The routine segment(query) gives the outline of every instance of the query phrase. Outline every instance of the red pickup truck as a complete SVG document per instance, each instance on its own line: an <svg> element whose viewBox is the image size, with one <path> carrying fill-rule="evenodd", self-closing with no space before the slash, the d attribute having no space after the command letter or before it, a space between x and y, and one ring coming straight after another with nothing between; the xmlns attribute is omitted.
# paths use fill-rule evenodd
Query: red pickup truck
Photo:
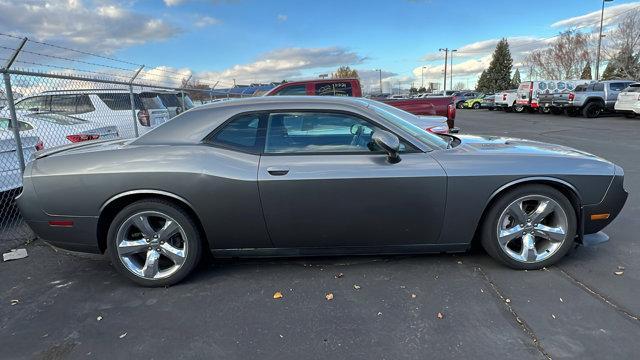
<svg viewBox="0 0 640 360"><path fill-rule="evenodd" d="M291 95L341 96L363 97L360 83L358 79L315 79L313 80L299 81L283 83L267 92L264 96ZM387 104L401 109L416 115L433 115L446 117L448 127L453 130L456 114L455 101L455 97L449 96L436 97L407 99L375 99Z"/></svg>

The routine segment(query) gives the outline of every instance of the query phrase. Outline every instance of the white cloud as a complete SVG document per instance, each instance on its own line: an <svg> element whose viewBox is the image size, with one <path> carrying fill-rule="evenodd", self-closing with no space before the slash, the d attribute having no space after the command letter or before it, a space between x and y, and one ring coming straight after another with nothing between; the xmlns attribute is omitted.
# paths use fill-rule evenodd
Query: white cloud
<svg viewBox="0 0 640 360"><path fill-rule="evenodd" d="M558 21L552 24L551 27L559 28L592 27L599 27L599 25L601 14L601 9L587 14ZM605 7L604 14L604 26L609 25L614 23L619 20L619 16L634 9L640 9L640 2L632 2L623 4Z"/></svg>
<svg viewBox="0 0 640 360"><path fill-rule="evenodd" d="M175 6L179 5L185 1L183 0L164 0L165 5L168 6Z"/></svg>
<svg viewBox="0 0 640 360"><path fill-rule="evenodd" d="M111 53L119 49L149 42L165 40L179 33L179 29L161 19L151 17L145 14L133 11L117 2L106 0L97 2L100 6L90 6L78 0L51 0L46 2L38 0L25 0L18 2L11 0L0 0L0 31L28 37L37 40L50 42L60 45L98 53Z"/></svg>
<svg viewBox="0 0 640 360"><path fill-rule="evenodd" d="M284 14L278 14L277 17L277 21L280 22L284 22L288 20L288 16Z"/></svg>
<svg viewBox="0 0 640 360"><path fill-rule="evenodd" d="M209 26L216 25L220 24L222 22L220 20L209 16L201 16L195 21L194 25L197 27L201 28Z"/></svg>

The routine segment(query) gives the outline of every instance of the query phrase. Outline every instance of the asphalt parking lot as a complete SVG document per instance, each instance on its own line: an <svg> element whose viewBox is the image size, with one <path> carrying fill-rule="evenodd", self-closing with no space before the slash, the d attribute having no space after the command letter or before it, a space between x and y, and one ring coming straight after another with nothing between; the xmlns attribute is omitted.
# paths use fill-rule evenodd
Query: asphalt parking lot
<svg viewBox="0 0 640 360"><path fill-rule="evenodd" d="M496 264L481 251L457 255L401 256L258 260L227 260L205 265L185 282L171 288L151 289L138 287L113 271L106 258L62 252L36 240L26 245L30 257L0 264L0 357L10 359L35 358L116 358L302 359L414 359L418 358L619 359L637 358L640 348L640 197L640 118L631 120L620 117L589 119L549 115L459 110L456 124L466 133L503 135L553 142L591 152L622 165L630 198L620 216L606 230L612 241L597 247L576 249L557 266L544 270L515 272ZM0 250L6 251L11 244L0 242ZM277 290L284 296L277 300L272 297Z"/></svg>

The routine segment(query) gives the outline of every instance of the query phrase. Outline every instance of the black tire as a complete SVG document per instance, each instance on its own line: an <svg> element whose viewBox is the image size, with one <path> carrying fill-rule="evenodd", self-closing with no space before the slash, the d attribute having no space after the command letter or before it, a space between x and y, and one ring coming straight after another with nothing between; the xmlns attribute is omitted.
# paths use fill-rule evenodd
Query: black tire
<svg viewBox="0 0 640 360"><path fill-rule="evenodd" d="M488 107L489 112L490 111L494 111L496 109L493 107Z"/></svg>
<svg viewBox="0 0 640 360"><path fill-rule="evenodd" d="M513 111L517 113L522 113L526 110L525 106L514 104L513 107Z"/></svg>
<svg viewBox="0 0 640 360"><path fill-rule="evenodd" d="M565 114L570 117L575 117L579 116L580 112L580 110L575 108L568 108L566 109L565 110Z"/></svg>
<svg viewBox="0 0 640 360"><path fill-rule="evenodd" d="M509 113L513 112L513 107L505 107L504 109L506 113Z"/></svg>
<svg viewBox="0 0 640 360"><path fill-rule="evenodd" d="M590 102L584 107L583 112L583 116L587 118L598 118L604 109L604 108L600 103L594 102Z"/></svg>
<svg viewBox="0 0 640 360"><path fill-rule="evenodd" d="M476 110L481 108L479 107L481 106L480 103L476 102L475 101L472 105L472 108Z"/></svg>
<svg viewBox="0 0 640 360"><path fill-rule="evenodd" d="M551 266L564 257L574 245L574 240L577 229L577 217L573 206L569 200L559 191L549 186L538 184L531 184L517 187L503 194L495 201L490 206L485 215L483 224L482 224L480 237L482 246L491 257L504 264L514 269L523 270L533 270ZM496 230L500 216L505 209L513 202L520 198L533 194L546 196L554 200L560 205L567 216L568 226L566 237L563 244L549 257L541 261L533 263L527 263L518 261L510 257L503 251L498 242L498 238Z"/></svg>
<svg viewBox="0 0 640 360"><path fill-rule="evenodd" d="M463 109L464 107L464 101L460 101L456 104L456 108L459 109Z"/></svg>
<svg viewBox="0 0 640 360"><path fill-rule="evenodd" d="M553 107L551 109L551 113L554 115L559 115L563 114L563 110L561 108Z"/></svg>
<svg viewBox="0 0 640 360"><path fill-rule="evenodd" d="M107 238L107 251L114 267L122 274L134 282L147 287L152 287L169 286L179 282L189 275L199 262L202 252L202 241L198 226L188 213L172 202L160 199L147 199L135 202L122 209L114 218L109 228ZM160 212L169 216L179 224L185 232L187 239L183 241L188 242L188 251L185 257L184 262L176 272L167 277L159 279L147 279L139 276L130 271L123 263L118 254L116 236L121 225L129 218L135 214L143 211L155 211Z"/></svg>
<svg viewBox="0 0 640 360"><path fill-rule="evenodd" d="M551 112L551 108L547 107L542 108L542 106L539 110L540 113L545 114L550 114Z"/></svg>
<svg viewBox="0 0 640 360"><path fill-rule="evenodd" d="M632 119L636 117L636 114L634 113L625 113L624 116L629 119Z"/></svg>

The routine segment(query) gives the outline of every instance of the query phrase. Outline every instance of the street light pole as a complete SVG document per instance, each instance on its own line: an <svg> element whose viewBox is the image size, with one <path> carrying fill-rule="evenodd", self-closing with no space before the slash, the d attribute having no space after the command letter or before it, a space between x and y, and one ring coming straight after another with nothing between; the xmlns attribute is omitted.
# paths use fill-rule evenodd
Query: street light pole
<svg viewBox="0 0 640 360"><path fill-rule="evenodd" d="M447 74L447 64L449 48L440 48L439 51L444 51L445 53L445 59L444 66L445 64L444 71L444 77L443 94L446 95Z"/></svg>
<svg viewBox="0 0 640 360"><path fill-rule="evenodd" d="M450 84L452 90L453 88L453 79L452 81L453 73L453 53L458 51L456 50L458 49L454 49L450 50L451 54L450 59Z"/></svg>
<svg viewBox="0 0 640 360"><path fill-rule="evenodd" d="M378 71L379 73L379 81L380 91L380 95L384 94L383 93L382 84L382 70L380 69L376 69L373 71Z"/></svg>
<svg viewBox="0 0 640 360"><path fill-rule="evenodd" d="M603 23L603 19L605 4L605 2L611 2L614 0L603 0L602 2L602 6L600 24L597 53L596 62L596 66L595 70L596 74L595 79L597 82L599 79L600 58L601 48L602 37Z"/></svg>
<svg viewBox="0 0 640 360"><path fill-rule="evenodd" d="M422 65L421 72L421 88L424 88L424 69L427 67L423 66Z"/></svg>

